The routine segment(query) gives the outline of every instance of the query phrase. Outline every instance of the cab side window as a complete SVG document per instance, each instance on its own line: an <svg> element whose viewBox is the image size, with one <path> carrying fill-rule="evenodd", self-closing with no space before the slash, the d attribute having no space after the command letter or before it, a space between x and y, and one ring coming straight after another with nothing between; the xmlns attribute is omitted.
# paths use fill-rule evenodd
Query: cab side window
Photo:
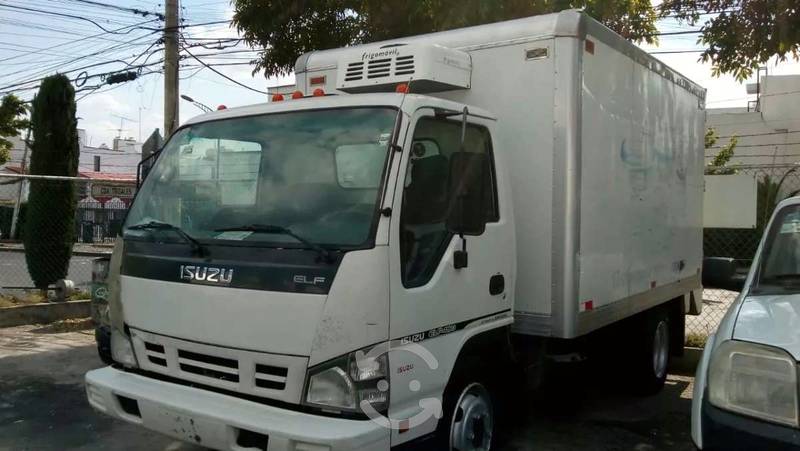
<svg viewBox="0 0 800 451"><path fill-rule="evenodd" d="M446 228L445 221L453 200L449 190L450 156L461 150L461 122L442 118L424 117L418 121L411 146L411 155L405 177L400 229L400 248L403 285L408 288L421 286L428 282L437 268L452 237ZM473 124L468 124L465 137L463 151L484 154L492 161L491 137L487 128ZM491 178L491 189L486 190L488 213L489 222L499 221L494 168L492 163Z"/></svg>

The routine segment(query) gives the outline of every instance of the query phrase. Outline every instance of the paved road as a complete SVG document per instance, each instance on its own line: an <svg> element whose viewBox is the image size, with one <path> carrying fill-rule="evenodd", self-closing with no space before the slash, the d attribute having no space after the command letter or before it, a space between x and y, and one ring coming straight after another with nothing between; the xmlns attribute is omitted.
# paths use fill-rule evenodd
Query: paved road
<svg viewBox="0 0 800 451"><path fill-rule="evenodd" d="M30 278L27 269L24 253L20 252L0 251L0 293L7 291L1 287L16 286L32 287L33 283ZM68 274L68 278L74 281L78 287L87 287L91 281L91 262L94 257L82 257L76 256L71 259Z"/></svg>
<svg viewBox="0 0 800 451"><path fill-rule="evenodd" d="M91 331L53 334L45 327L23 326L0 330L0 450L141 450L196 451L200 449L97 414L86 403L81 376L89 369L102 366L96 356ZM496 449L517 451L536 450L693 450L689 436L689 417L693 366L697 355L673 364L667 386L660 395L648 398L636 398L628 395L616 380L618 376L611 368L599 368L575 375L582 387L569 391L570 396L556 396L550 401L520 398L524 406L517 421L496 434L498 441Z"/></svg>

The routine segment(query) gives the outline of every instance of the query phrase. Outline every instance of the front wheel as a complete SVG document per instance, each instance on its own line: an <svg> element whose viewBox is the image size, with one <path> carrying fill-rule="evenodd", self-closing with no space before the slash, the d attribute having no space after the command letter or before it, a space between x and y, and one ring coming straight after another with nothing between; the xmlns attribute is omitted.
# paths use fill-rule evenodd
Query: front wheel
<svg viewBox="0 0 800 451"><path fill-rule="evenodd" d="M466 383L456 383L445 397L444 416L440 421L438 433L440 448L450 451L490 451L495 424L495 414L491 394L485 385L476 381Z"/></svg>

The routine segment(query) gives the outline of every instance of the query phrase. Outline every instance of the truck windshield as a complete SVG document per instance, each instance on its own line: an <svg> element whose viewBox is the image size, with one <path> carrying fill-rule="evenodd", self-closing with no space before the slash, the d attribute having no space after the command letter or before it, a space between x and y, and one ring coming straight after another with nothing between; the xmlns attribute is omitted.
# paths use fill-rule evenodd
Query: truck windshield
<svg viewBox="0 0 800 451"><path fill-rule="evenodd" d="M764 245L757 279L753 285L753 294L783 294L800 293L800 205L792 205L783 208L775 217Z"/></svg>
<svg viewBox="0 0 800 451"><path fill-rule="evenodd" d="M170 139L142 187L126 219L124 237L128 239L179 242L187 242L168 227L140 227L149 223L166 223L199 241L218 241L222 244L232 244L295 247L322 246L336 248L350 248L362 246L369 242L393 128L398 114L396 109L380 107L304 111L241 117L196 124L181 129ZM269 233L246 225L264 224L289 230L293 233Z"/></svg>

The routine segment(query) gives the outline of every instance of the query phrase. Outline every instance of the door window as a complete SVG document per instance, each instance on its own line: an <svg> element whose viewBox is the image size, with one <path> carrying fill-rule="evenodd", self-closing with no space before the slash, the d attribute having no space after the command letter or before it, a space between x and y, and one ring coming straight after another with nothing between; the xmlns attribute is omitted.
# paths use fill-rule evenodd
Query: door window
<svg viewBox="0 0 800 451"><path fill-rule="evenodd" d="M424 117L418 121L411 146L411 154L405 178L400 229L400 248L403 285L409 288L421 286L429 281L438 265L452 237L446 228L445 222L452 200L449 188L450 157L453 153L461 151L462 122L442 118ZM485 153L492 162L491 138L487 128L469 123L466 130L463 152ZM486 204L490 210L487 215L490 222L496 222L499 218L495 175L492 164L491 179L491 188L486 194L491 197Z"/></svg>

